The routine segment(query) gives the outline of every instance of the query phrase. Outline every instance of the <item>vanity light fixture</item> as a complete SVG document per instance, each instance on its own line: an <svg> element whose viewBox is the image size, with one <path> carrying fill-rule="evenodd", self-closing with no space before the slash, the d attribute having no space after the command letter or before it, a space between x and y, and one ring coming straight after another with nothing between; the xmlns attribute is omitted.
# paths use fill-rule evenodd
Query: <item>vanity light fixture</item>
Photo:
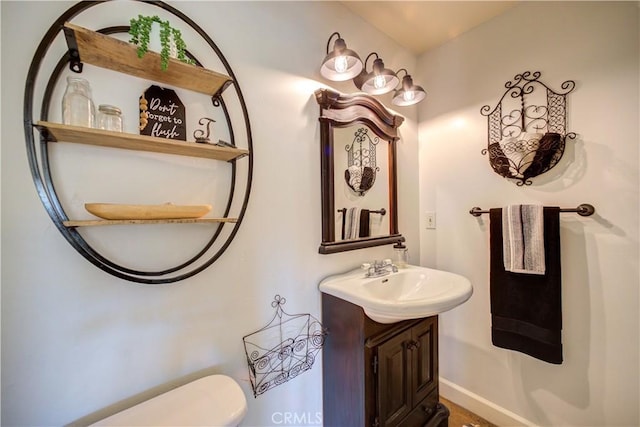
<svg viewBox="0 0 640 427"><path fill-rule="evenodd" d="M326 50L327 54L322 63L320 71L321 75L326 78L333 81L345 81L351 79L360 74L363 68L363 64L360 58L356 52L347 48L346 43L341 37L338 32L334 32L328 39ZM338 36L333 45L333 50L329 53L329 47L334 36Z"/></svg>
<svg viewBox="0 0 640 427"><path fill-rule="evenodd" d="M368 55L364 63L364 68L360 74L353 79L355 85L359 89L372 95L381 95L391 91L399 84L399 79L393 71L385 67L383 61L376 52L374 52ZM366 66L367 62L374 54L376 58L373 63L372 71L367 73Z"/></svg>
<svg viewBox="0 0 640 427"><path fill-rule="evenodd" d="M403 68L397 71L397 74L404 70L405 74L402 81L402 87L394 92L392 103L397 106L407 106L416 104L423 100L426 96L426 93L422 87L414 84L411 75L408 74L407 70Z"/></svg>
<svg viewBox="0 0 640 427"><path fill-rule="evenodd" d="M358 89L372 95L382 95L393 91L392 103L397 106L410 106L418 103L426 97L426 92L422 87L414 84L411 76L404 67L396 72L386 68L383 61L376 52L370 53L363 63L356 52L347 48L346 43L337 31L329 36L326 48L326 55L321 66L320 73L326 79L334 81L346 81L351 79ZM367 71L367 63L371 57L375 57L371 71ZM399 71L404 71L405 75L400 82ZM331 42L335 39L332 50L330 51Z"/></svg>

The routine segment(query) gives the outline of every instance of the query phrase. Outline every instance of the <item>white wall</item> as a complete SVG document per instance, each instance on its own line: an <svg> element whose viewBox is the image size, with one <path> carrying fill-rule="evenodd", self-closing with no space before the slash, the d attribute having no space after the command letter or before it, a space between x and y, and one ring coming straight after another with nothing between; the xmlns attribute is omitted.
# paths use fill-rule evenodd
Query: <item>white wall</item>
<svg viewBox="0 0 640 427"><path fill-rule="evenodd" d="M358 266L363 261L391 256L391 246L321 256L317 252L321 236L318 108L312 92L325 84L318 71L330 33L340 31L350 47L364 54L376 49L390 68L415 68L417 59L335 2L172 2L210 35L230 62L244 94L253 130L255 165L252 192L244 222L231 246L216 263L191 279L165 286L145 286L114 278L89 263L67 243L51 222L36 194L27 161L22 126L22 104L26 72L38 44L47 29L73 2L2 2L2 375L2 425L61 425L77 421L88 423L204 373L224 373L240 382L248 398L249 410L244 426L283 425L278 413L292 412L314 424L321 409L321 365L319 360L312 370L254 399L248 380L242 337L263 326L274 315L270 304L275 294L287 297L286 312L320 314L320 296L316 286L323 277ZM154 164L169 176L185 167L185 161L146 155L118 155L101 151L105 156L120 156L120 164L90 153L90 147L67 147L67 154L85 157L86 174L76 171L78 189L135 199L137 195L151 197L138 188L112 184L126 174L144 182L144 173L154 173L163 183L153 187L152 193L182 195L185 188L158 173ZM401 129L403 141L399 147L400 229L413 253L418 258L418 178L417 108L402 109L406 119ZM110 241L130 233L156 241L169 234L156 254L161 259L193 249L182 238L183 229L156 231L114 228L106 238ZM142 4L109 7L84 25L124 25L143 8ZM113 103L122 105L139 95L114 91L107 72L105 80L93 79L94 97L113 96ZM134 252L126 258L135 265L159 261ZM345 93L356 90L351 82L331 86ZM72 181L66 195L81 206L86 200L76 199ZM104 172L102 176L91 174L95 167Z"/></svg>
<svg viewBox="0 0 640 427"><path fill-rule="evenodd" d="M469 302L441 316L440 351L440 373L447 383L440 389L481 413L498 420L560 426L638 426L638 368L639 364L638 269L639 48L638 4L634 2L525 2L491 21L420 57L418 75L429 95L419 109L420 171L420 211L437 211L437 230L421 230L422 264L462 273L473 281L474 294ZM537 203L572 208L583 202L595 205L598 214L585 219L570 213L561 216L564 363L556 367L519 353L491 346L488 271L488 216L477 219L467 213L473 205L488 209L516 203ZM578 133L578 140L568 142L564 157L555 169L539 177L528 187L519 187L494 173L480 151L486 146L487 124L479 109L484 105L494 106L502 94L506 82L522 71L542 71L542 80L558 91L563 80L576 80L576 90L568 96L568 130Z"/></svg>

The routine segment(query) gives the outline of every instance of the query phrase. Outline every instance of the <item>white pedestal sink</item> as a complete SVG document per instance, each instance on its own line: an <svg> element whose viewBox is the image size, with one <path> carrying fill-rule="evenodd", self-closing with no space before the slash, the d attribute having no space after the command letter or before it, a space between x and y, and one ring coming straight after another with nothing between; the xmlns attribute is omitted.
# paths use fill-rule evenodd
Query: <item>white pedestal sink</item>
<svg viewBox="0 0 640 427"><path fill-rule="evenodd" d="M362 307L366 315L373 320L380 323L393 323L405 320L433 316L451 309L463 303L469 299L473 291L472 285L468 279L458 274L419 266L409 266L398 271L384 276L372 278L366 278L363 269L356 269L350 272L325 278L319 285L320 291L334 296Z"/></svg>

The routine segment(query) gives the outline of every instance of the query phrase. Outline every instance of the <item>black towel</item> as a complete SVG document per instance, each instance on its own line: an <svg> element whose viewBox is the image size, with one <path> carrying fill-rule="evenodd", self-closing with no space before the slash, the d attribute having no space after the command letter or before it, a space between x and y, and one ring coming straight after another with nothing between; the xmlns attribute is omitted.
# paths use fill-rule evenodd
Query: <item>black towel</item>
<svg viewBox="0 0 640 427"><path fill-rule="evenodd" d="M488 146L489 159L491 167L493 168L495 172L504 177L513 177L513 176L510 170L510 163L504 152L498 143L494 143Z"/></svg>
<svg viewBox="0 0 640 427"><path fill-rule="evenodd" d="M546 271L544 275L535 275L507 272L504 267L502 237L502 209L490 209L490 296L492 319L492 341L495 346L521 352L550 363L561 364L563 360L561 334L562 326L561 293L560 236L559 227L559 207L544 207L544 238Z"/></svg>
<svg viewBox="0 0 640 427"><path fill-rule="evenodd" d="M360 212L359 231L359 237L369 237L370 233L370 211L366 209L362 209Z"/></svg>
<svg viewBox="0 0 640 427"><path fill-rule="evenodd" d="M347 209L345 208L338 210L343 213L342 214L341 233L341 239L344 240L345 240L345 231L346 223Z"/></svg>
<svg viewBox="0 0 640 427"><path fill-rule="evenodd" d="M557 133L547 133L540 139L538 148L531 164L524 172L524 178L528 178L538 176L549 168L554 160L557 162L562 153L558 153L564 141L563 140L561 135Z"/></svg>

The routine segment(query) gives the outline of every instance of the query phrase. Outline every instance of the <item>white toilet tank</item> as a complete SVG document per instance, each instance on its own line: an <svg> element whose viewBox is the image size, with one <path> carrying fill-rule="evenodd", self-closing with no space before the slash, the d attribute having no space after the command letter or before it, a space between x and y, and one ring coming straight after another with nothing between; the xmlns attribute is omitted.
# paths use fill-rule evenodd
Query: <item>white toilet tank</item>
<svg viewBox="0 0 640 427"><path fill-rule="evenodd" d="M91 426L237 426L247 413L247 404L245 396L239 385L230 377L223 375L211 375L194 381L162 394L93 424Z"/></svg>

